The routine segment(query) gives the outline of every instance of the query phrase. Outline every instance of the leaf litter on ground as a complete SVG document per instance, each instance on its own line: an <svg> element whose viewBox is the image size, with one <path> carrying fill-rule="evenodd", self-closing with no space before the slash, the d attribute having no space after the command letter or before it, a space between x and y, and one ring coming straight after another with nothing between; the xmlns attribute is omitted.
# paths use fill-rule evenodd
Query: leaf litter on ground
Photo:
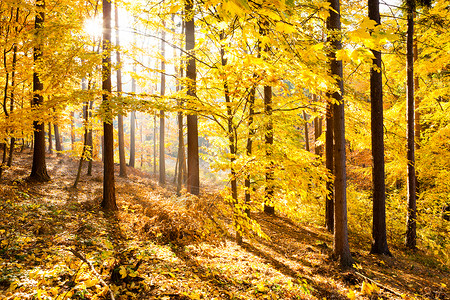
<svg viewBox="0 0 450 300"><path fill-rule="evenodd" d="M0 188L0 299L134 299L379 299L449 299L449 272L441 269L432 269L409 259L400 251L394 251L394 258L365 255L358 245L351 245L358 264L355 269L386 288L381 288L350 271L342 272L331 258L332 248L331 235L323 228L305 224L297 224L282 216L269 216L256 212L251 213L271 240L257 237L246 239L241 246L232 240L231 218L227 213L227 205L217 191L205 192L199 197L184 193L178 198L171 187L161 188L151 176L133 168L129 168L129 178L116 177L116 189L119 212L113 213L104 212L99 208L102 192L101 163L94 161L94 175L82 177L77 189L72 188L77 160L67 157L48 156L47 161L52 181L44 184L28 183L24 179L31 164L30 152L17 155L15 167L6 170Z"/></svg>

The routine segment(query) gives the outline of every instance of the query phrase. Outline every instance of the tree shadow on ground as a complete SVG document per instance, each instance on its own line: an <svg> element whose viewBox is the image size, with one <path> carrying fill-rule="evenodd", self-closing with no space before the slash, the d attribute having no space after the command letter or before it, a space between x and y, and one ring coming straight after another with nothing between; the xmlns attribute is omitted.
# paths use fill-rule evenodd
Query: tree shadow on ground
<svg viewBox="0 0 450 300"><path fill-rule="evenodd" d="M312 289L312 295L319 298L334 299L348 299L342 294L338 293L336 287L320 282L315 275L320 274L326 276L335 275L340 272L336 263L330 259L331 251L327 243L330 243L330 238L327 233L313 231L307 228L298 226L288 219L274 215L268 215L263 213L259 213L252 216L261 226L263 231L270 237L270 241L258 237L252 244L246 243L242 244L245 249L270 263L273 267L282 273L293 278L295 280L304 279ZM305 258L310 254L314 257L314 263Z"/></svg>

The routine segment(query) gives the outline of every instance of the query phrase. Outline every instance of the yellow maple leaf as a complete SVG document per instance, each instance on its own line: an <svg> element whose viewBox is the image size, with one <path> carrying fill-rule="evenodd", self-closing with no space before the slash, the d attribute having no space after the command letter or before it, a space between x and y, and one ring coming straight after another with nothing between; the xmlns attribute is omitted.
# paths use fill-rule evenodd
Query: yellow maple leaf
<svg viewBox="0 0 450 300"><path fill-rule="evenodd" d="M119 274L120 274L122 279L126 277L127 276L127 272L125 267L124 266L120 266Z"/></svg>

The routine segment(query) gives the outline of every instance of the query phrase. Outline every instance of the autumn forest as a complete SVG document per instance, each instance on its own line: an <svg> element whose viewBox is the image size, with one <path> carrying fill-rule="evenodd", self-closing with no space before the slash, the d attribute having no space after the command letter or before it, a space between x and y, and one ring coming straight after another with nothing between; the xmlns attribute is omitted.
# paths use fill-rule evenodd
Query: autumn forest
<svg viewBox="0 0 450 300"><path fill-rule="evenodd" d="M0 154L0 299L420 299L450 299L450 0L361 1L357 0L160 0L1 0L0 5Z"/></svg>

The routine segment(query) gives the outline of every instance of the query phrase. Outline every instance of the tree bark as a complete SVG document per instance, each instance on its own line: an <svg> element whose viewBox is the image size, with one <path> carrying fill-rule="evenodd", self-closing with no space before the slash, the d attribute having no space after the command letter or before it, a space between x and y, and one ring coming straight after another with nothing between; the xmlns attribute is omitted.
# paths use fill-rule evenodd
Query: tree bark
<svg viewBox="0 0 450 300"><path fill-rule="evenodd" d="M407 19L407 65L407 117L407 159L408 163L407 168L407 203L408 201L406 238L405 243L407 248L414 249L416 248L416 220L417 216L416 207L416 186L415 163L414 114L414 70L413 66L414 62L414 53L413 49L414 33L414 13L415 6L413 0L408 0L407 5L408 12Z"/></svg>
<svg viewBox="0 0 450 300"><path fill-rule="evenodd" d="M371 129L372 151L373 165L372 170L373 192L373 223L372 234L373 240L372 242L371 253L391 255L388 247L386 233L386 217L385 204L386 200L385 189L385 173L384 150L383 106L382 76L381 61L381 52L376 50L371 50L374 56L373 63L370 73L371 116ZM375 21L379 26L380 22L379 0L368 0L368 14L370 19Z"/></svg>
<svg viewBox="0 0 450 300"><path fill-rule="evenodd" d="M115 190L114 167L114 144L111 101L111 2L108 0L103 0L103 36L102 47L103 51L102 62L102 84L103 96L102 103L104 106L103 127L104 137L103 153L104 163L103 188L103 199L101 205L105 210L116 211L118 208L116 203Z"/></svg>
<svg viewBox="0 0 450 300"><path fill-rule="evenodd" d="M29 179L41 182L45 182L50 180L50 177L47 172L45 153L45 124L41 121L36 120L33 121L34 137L33 159L31 173ZM37 107L43 104L44 100L42 93L43 89L43 84L35 68L33 75L33 93L32 106ZM43 1L36 2L37 14L35 18L35 28L38 33L43 25L45 17L45 5ZM34 48L33 58L35 65L42 57L42 45L38 43Z"/></svg>
<svg viewBox="0 0 450 300"><path fill-rule="evenodd" d="M342 79L343 73L342 61L336 60L336 51L342 49L341 36L332 36L332 48L330 65L331 75L337 79L337 83L339 88L339 92L335 91L332 95L335 101L333 105L333 119L335 143L334 153L335 163L335 179L334 183L335 193L334 216L335 220L334 227L334 255L339 261L342 268L351 267L353 263L349 248L348 238L347 219L346 179L346 160L345 137L345 118L343 96L344 88ZM341 29L339 0L330 0L331 7L329 21L329 28L333 34L340 34Z"/></svg>
<svg viewBox="0 0 450 300"><path fill-rule="evenodd" d="M123 116L122 114L118 114L118 133L119 155L120 169L119 173L119 177L127 177L126 169L125 150ZM116 52L116 61L119 66L116 73L117 79L117 93L119 97L122 96L122 78L121 59L120 52L118 48ZM117 4L115 2L115 23L116 31L115 29L116 45L117 47L120 48L119 25L119 16Z"/></svg>
<svg viewBox="0 0 450 300"><path fill-rule="evenodd" d="M198 195L200 191L199 164L198 133L198 122L197 115L191 114L187 116L187 143L188 147L187 172L187 191L194 195ZM188 90L187 94L192 97L196 97L196 62L194 58L195 38L194 9L194 4L193 0L186 0L185 5L185 9L186 19L185 24L186 46L186 51L191 54L187 60L186 76L189 80Z"/></svg>

